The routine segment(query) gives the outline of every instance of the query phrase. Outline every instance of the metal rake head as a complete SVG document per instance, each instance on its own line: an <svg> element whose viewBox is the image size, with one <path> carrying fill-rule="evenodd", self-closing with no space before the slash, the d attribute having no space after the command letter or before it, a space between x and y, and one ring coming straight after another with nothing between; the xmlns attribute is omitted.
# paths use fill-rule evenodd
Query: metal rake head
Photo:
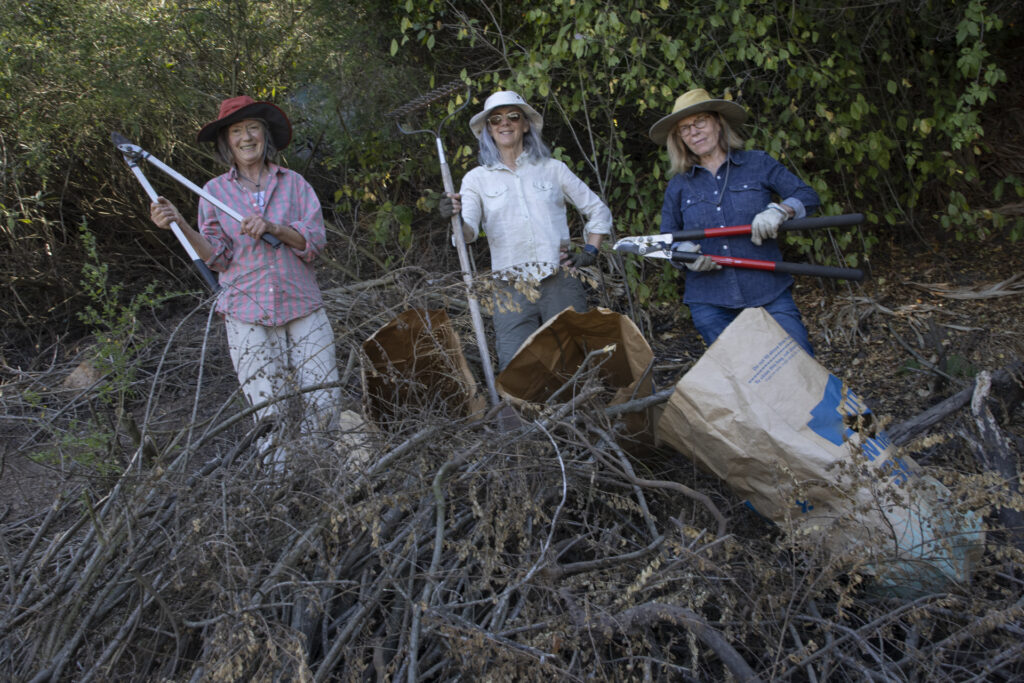
<svg viewBox="0 0 1024 683"><path fill-rule="evenodd" d="M400 118L421 110L426 108L435 102L451 95L463 88L467 87L461 80L457 79L444 85L434 89L385 114L389 118Z"/></svg>
<svg viewBox="0 0 1024 683"><path fill-rule="evenodd" d="M407 135L418 133L429 133L440 139L440 132L448 120L468 105L470 98L470 88L460 80L454 80L445 85L430 91L418 97L399 108L387 113L386 117L394 119L400 132ZM423 110L438 101L448 97L465 87L465 95L463 103L442 119L435 130L412 130L403 126L402 119L413 113Z"/></svg>

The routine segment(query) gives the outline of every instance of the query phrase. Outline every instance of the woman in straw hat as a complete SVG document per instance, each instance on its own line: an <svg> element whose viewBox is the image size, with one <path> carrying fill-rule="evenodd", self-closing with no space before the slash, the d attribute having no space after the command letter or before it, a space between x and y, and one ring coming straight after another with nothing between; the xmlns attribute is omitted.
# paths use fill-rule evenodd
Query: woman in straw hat
<svg viewBox="0 0 1024 683"><path fill-rule="evenodd" d="M314 271L314 262L326 244L326 233L319 201L312 187L298 174L275 163L276 154L290 142L292 129L286 114L274 104L240 96L222 101L217 119L200 129L197 141L215 143L218 157L231 168L206 184L204 190L245 217L240 223L204 199L199 202L198 231L191 227L175 206L162 197L151 205L151 220L166 230L174 220L209 267L220 274L220 288L215 310L225 319L230 354L245 396L254 404L281 397L293 389L338 381L333 334ZM332 427L340 398L338 388L314 390L303 394L306 408L299 420L303 434L319 433ZM284 422L284 405L276 403L257 410L257 419ZM260 238L266 232L282 242L277 249ZM297 387L285 386L292 377ZM280 451L274 457L279 468Z"/></svg>
<svg viewBox="0 0 1024 683"><path fill-rule="evenodd" d="M736 268L720 268L706 254L781 261L781 253L776 238L779 226L787 219L803 217L821 203L815 191L766 152L755 150L744 151L738 129L748 116L744 109L732 101L711 98L704 89L694 89L677 98L672 113L653 124L649 134L656 143L667 145L673 175L666 189L662 210L662 232L751 224L751 236L701 239L698 249L706 256L686 265L684 303L688 304L694 325L709 346L744 308L763 307L809 353L813 354L807 332L791 293L792 277L787 274ZM683 242L675 248L686 248Z"/></svg>
<svg viewBox="0 0 1024 683"><path fill-rule="evenodd" d="M526 339L546 321L569 306L580 312L587 311L586 295L580 280L572 275L576 269L594 264L603 238L611 232L612 216L606 204L562 162L554 159L539 135L544 125L540 114L515 91L498 91L487 98L481 111L471 118L470 127L479 144L479 164L462 179L460 193L443 198L439 209L444 218L461 211L466 241L471 242L485 228L490 248L491 266L498 283L494 319L499 370L505 368ZM565 205L567 199L586 217L583 248L569 253L570 238ZM514 284L523 280L537 285L540 298L529 296Z"/></svg>

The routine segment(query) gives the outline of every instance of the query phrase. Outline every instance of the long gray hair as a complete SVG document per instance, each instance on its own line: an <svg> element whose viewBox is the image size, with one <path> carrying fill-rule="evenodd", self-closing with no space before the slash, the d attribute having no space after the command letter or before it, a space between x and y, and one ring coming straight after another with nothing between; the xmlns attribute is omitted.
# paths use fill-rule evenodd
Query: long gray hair
<svg viewBox="0 0 1024 683"><path fill-rule="evenodd" d="M478 138L479 144L478 160L481 165L487 167L503 163L500 154L486 124ZM530 127L523 137L524 156L533 161L540 161L551 157L551 151L534 129Z"/></svg>
<svg viewBox="0 0 1024 683"><path fill-rule="evenodd" d="M673 128L666 139L666 143L670 160L670 175L686 173L699 162L699 157L690 150L679 136L677 130ZM732 128L725 118L714 112L706 112L716 118L721 128L717 145L728 155L730 149L742 149L744 145L742 137Z"/></svg>
<svg viewBox="0 0 1024 683"><path fill-rule="evenodd" d="M234 165L233 157L228 139L228 133L229 125L225 125L219 130L216 142L217 158L229 167ZM264 140L264 161L277 159L278 151L272 139L267 122L263 119L259 118L245 120L253 120L258 122L262 125Z"/></svg>

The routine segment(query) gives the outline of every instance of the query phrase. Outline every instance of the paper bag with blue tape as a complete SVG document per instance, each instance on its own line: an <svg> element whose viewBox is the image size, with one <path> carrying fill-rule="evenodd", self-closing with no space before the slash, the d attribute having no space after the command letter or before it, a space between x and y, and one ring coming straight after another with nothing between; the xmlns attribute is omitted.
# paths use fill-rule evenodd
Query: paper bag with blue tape
<svg viewBox="0 0 1024 683"><path fill-rule="evenodd" d="M891 592L909 595L948 588L949 582L967 582L983 543L980 521L972 512L958 510L948 490L892 445L865 402L809 355L761 308L744 310L678 383L656 427L657 438L719 476L756 511L792 533L793 537L857 559L865 572L874 575L877 585Z"/></svg>

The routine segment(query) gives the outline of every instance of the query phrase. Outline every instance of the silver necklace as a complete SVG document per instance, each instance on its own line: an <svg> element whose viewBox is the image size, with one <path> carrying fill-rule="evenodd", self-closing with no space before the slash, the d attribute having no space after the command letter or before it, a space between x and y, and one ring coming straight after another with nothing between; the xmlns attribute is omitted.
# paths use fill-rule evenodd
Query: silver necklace
<svg viewBox="0 0 1024 683"><path fill-rule="evenodd" d="M262 183L262 179L263 169L261 168L258 175L257 181L254 181L239 170L238 175L242 178L247 181L255 187L255 192L259 194L261 187Z"/></svg>
<svg viewBox="0 0 1024 683"><path fill-rule="evenodd" d="M239 176L254 186L255 190L251 192L254 202L253 206L262 212L265 202L265 195L261 190L262 182L263 168L261 168L258 177L259 182L255 182L240 171L236 169Z"/></svg>

